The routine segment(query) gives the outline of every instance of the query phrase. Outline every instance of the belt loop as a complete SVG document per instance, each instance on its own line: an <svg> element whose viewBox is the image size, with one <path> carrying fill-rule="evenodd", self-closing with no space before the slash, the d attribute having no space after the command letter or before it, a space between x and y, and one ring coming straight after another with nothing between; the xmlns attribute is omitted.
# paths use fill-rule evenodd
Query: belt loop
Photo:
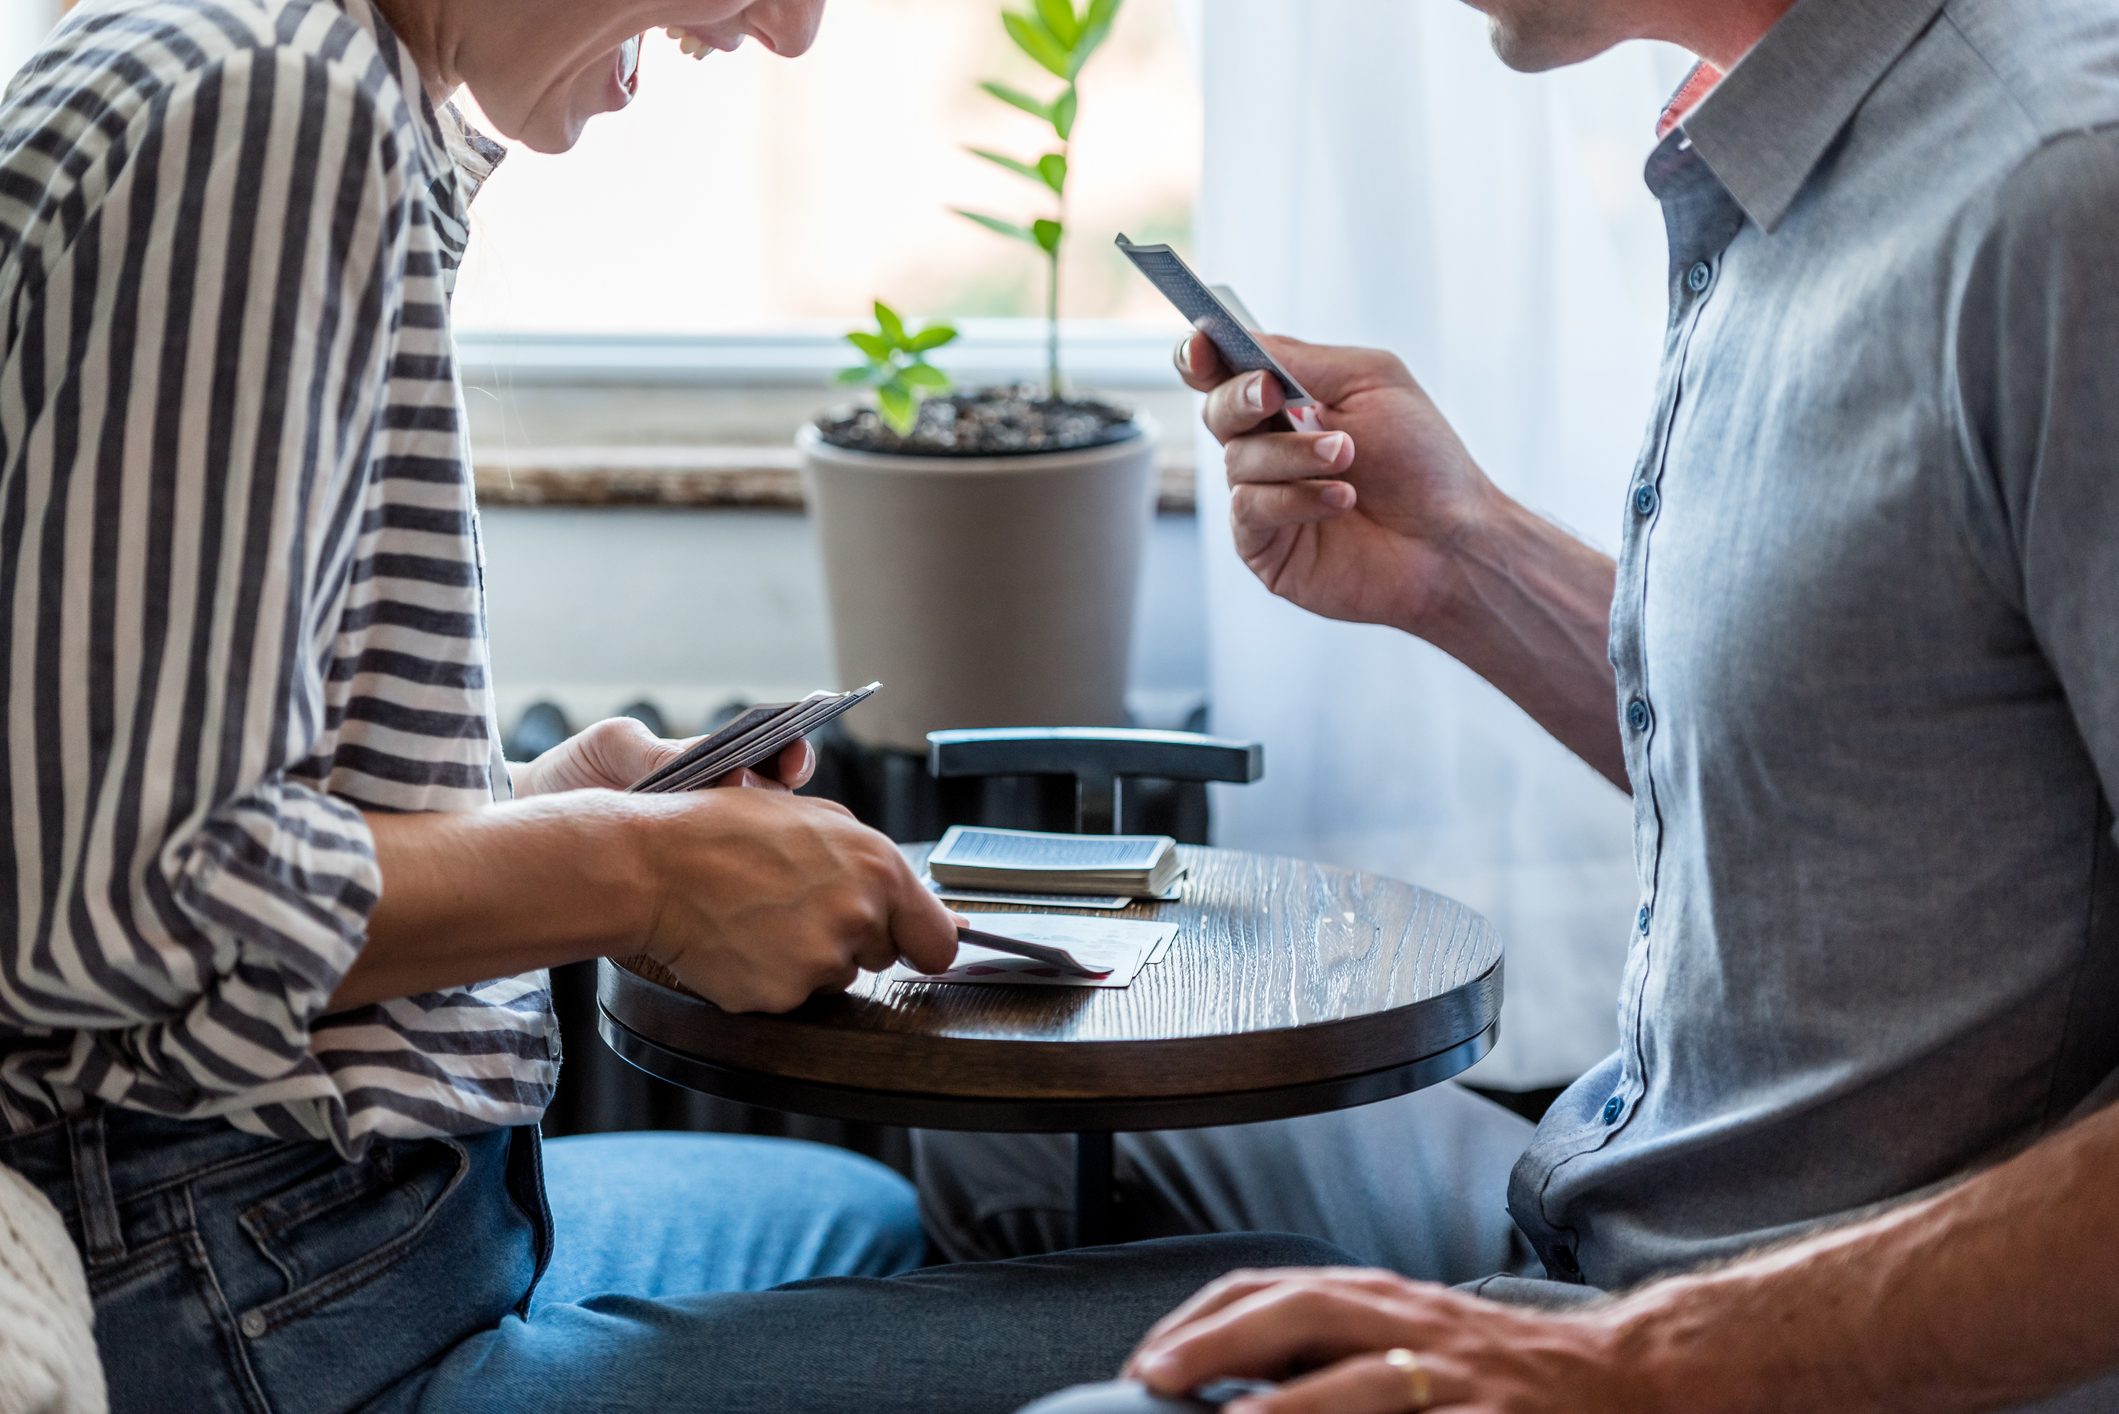
<svg viewBox="0 0 2119 1414"><path fill-rule="evenodd" d="M109 1169L104 1115L100 1106L69 1118L68 1129L76 1193L86 1253L90 1263L106 1262L124 1256L125 1250Z"/></svg>

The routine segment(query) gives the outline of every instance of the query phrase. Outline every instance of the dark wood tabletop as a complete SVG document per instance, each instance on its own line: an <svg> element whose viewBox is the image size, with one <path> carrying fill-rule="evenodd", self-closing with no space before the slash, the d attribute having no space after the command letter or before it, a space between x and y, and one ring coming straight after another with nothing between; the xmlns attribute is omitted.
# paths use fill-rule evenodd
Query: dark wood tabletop
<svg viewBox="0 0 2119 1414"><path fill-rule="evenodd" d="M1032 1131L1123 1130L1249 1122L1367 1103L1435 1083L1465 1070L1491 1048L1502 998L1502 946L1488 922L1458 902L1402 881L1295 860L1187 847L1189 877L1182 902L1137 905L1110 916L1175 921L1182 926L1166 957L1124 989L959 986L893 982L867 975L855 989L784 1016L726 1014L647 959L603 963L599 989L603 1037L620 1055L649 1072L694 1089L794 1112L926 1127ZM917 868L926 848L907 849Z"/></svg>

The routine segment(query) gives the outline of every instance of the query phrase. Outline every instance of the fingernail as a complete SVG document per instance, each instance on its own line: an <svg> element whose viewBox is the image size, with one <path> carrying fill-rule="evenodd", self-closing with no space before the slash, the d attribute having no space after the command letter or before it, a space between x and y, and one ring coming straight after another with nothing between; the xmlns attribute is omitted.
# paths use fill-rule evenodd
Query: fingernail
<svg viewBox="0 0 2119 1414"><path fill-rule="evenodd" d="M1342 511L1349 509L1355 504L1355 495L1354 488L1344 483L1338 483L1325 488L1324 499L1328 507Z"/></svg>
<svg viewBox="0 0 2119 1414"><path fill-rule="evenodd" d="M1263 410L1265 398L1265 378L1263 374L1256 374L1248 381L1244 391L1244 400L1247 408L1255 412Z"/></svg>
<svg viewBox="0 0 2119 1414"><path fill-rule="evenodd" d="M1165 1353L1151 1356L1140 1363L1137 1373L1142 1381L1151 1385L1157 1384L1160 1378L1166 1378L1176 1373L1177 1363L1172 1355Z"/></svg>
<svg viewBox="0 0 2119 1414"><path fill-rule="evenodd" d="M1192 340L1189 336L1178 344L1174 357L1177 367L1183 372L1189 374L1193 371L1192 364Z"/></svg>
<svg viewBox="0 0 2119 1414"><path fill-rule="evenodd" d="M1336 432L1319 439L1315 444L1316 453L1320 460L1327 464L1336 466L1349 444L1349 436L1343 432Z"/></svg>

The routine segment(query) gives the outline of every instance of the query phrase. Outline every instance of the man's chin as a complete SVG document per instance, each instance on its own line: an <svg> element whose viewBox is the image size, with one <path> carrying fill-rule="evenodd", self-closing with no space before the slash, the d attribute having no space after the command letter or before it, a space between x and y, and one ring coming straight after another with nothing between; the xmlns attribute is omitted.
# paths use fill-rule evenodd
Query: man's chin
<svg viewBox="0 0 2119 1414"><path fill-rule="evenodd" d="M1526 73L1542 73L1585 62L1612 48L1615 38L1598 38L1584 29L1553 23L1526 24L1481 2L1474 6L1488 14L1491 47L1504 64L1514 71Z"/></svg>

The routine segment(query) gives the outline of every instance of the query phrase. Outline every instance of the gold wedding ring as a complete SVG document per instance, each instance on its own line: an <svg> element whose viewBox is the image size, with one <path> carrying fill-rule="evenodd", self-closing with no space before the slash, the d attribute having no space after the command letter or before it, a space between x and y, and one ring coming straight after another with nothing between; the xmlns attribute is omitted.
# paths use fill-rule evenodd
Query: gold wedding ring
<svg viewBox="0 0 2119 1414"><path fill-rule="evenodd" d="M1383 1354L1384 1362L1403 1373L1406 1378L1411 1403L1408 1407L1409 1411L1424 1411L1433 1404L1432 1386L1429 1373L1412 1350L1404 1348L1395 1348Z"/></svg>

